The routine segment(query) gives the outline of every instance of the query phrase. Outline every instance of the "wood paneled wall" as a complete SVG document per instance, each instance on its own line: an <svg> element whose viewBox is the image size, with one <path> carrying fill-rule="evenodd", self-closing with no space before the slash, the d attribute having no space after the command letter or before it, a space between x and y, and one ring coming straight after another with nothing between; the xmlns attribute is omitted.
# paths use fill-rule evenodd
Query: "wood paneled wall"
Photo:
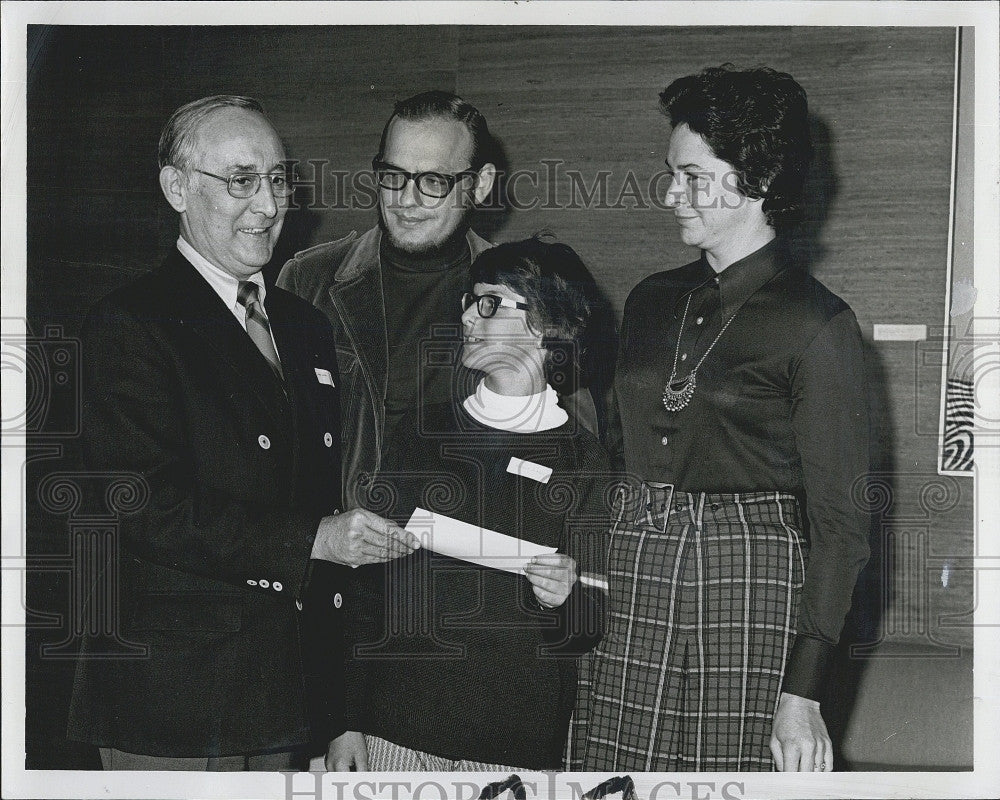
<svg viewBox="0 0 1000 800"><path fill-rule="evenodd" d="M817 156L809 184L809 217L794 242L813 273L854 307L869 342L878 469L884 476L884 494L870 498L884 524L897 573L889 583L890 641L970 643L970 628L939 625L940 614L972 611L971 573L953 570L946 586L926 571L941 559L972 553L971 481L949 481L934 495L940 369L926 364L934 343L870 342L873 323L924 323L940 337L947 251L955 34L951 28L845 28L381 27L341 27L32 27L28 43L28 315L35 333L55 323L74 335L87 308L107 291L159 263L176 236L176 221L157 189L156 147L159 130L173 109L192 98L215 93L249 94L262 100L293 158L325 161L327 170L360 171L369 165L393 101L432 87L455 91L479 107L502 146L508 169L537 175L537 190L520 180L522 208L482 215L486 233L498 240L518 238L545 227L579 250L618 313L631 286L650 272L681 265L694 255L679 240L673 218L650 201L647 181L662 168L668 127L658 109L658 92L674 78L727 60L740 65L765 64L794 74L808 92ZM312 207L290 213L272 271L292 252L373 224L372 210ZM35 549L56 551L65 541L65 523L36 510ZM567 209L574 171L587 187L606 173L606 201ZM862 604L854 625L866 635L876 635L880 602ZM64 601L52 586L43 586L34 601L57 609ZM35 479L59 465L51 460L36 470ZM874 566L870 586L884 587Z"/></svg>

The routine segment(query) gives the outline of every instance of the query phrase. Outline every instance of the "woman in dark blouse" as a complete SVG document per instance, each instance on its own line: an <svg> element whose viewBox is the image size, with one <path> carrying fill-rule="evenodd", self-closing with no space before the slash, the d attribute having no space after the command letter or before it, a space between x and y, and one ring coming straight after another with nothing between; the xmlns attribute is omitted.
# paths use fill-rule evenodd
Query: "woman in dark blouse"
<svg viewBox="0 0 1000 800"><path fill-rule="evenodd" d="M577 658L592 648L602 633L610 476L606 452L594 437L559 405L555 376L574 363L573 352L591 313L584 287L588 274L576 254L567 246L533 239L496 246L479 255L472 266L472 291L464 295L462 363L482 379L450 402L425 405L401 419L369 500L404 525L417 507L476 527L484 528L557 550L534 557L520 573L491 568L423 549L390 564L354 569L345 599L353 610L344 627L349 649L345 697L348 732L331 744L328 764L343 764L343 752L366 753L358 768L382 771L471 771L560 769L577 688Z"/></svg>
<svg viewBox="0 0 1000 800"><path fill-rule="evenodd" d="M625 465L635 484L623 497L611 536L609 630L595 654L595 677L584 761L585 770L718 771L833 769L832 747L818 704L829 657L840 635L858 572L867 560L868 519L852 500L852 487L868 473L867 392L860 331L851 308L792 261L775 230L798 212L811 150L805 92L791 76L764 68L738 72L727 65L674 81L659 97L672 126L666 160L671 176L667 200L685 243L703 251L696 262L648 277L634 288L625 305L615 388Z"/></svg>

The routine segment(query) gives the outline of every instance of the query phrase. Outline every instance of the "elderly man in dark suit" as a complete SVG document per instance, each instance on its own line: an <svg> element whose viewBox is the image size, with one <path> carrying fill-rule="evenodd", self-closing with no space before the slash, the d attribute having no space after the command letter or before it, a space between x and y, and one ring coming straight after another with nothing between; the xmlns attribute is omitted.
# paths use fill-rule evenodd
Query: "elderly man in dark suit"
<svg viewBox="0 0 1000 800"><path fill-rule="evenodd" d="M310 679L321 674L326 681L337 671L308 658L309 611L319 620L324 647L335 656L342 599L333 589L324 596L306 589L320 582L316 573L382 560L411 551L417 544L411 535L367 510L340 513L340 424L334 340L328 321L305 301L264 282L261 275L279 235L291 192L282 143L256 101L237 96L214 96L191 102L174 113L160 137L160 186L180 220L180 239L161 267L105 298L90 314L83 332L85 454L90 470L138 473L149 487L149 502L138 512L121 519L119 634L148 648L146 658L110 659L80 657L70 716L69 737L99 745L105 769L270 770L289 768L294 750L312 737L326 739L331 730L310 731ZM337 731L335 708L320 723Z"/></svg>

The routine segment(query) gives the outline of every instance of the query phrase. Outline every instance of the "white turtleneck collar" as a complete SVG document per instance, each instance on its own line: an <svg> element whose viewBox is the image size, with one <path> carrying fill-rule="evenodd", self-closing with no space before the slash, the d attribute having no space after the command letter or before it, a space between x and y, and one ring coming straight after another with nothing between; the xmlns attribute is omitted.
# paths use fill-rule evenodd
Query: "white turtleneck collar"
<svg viewBox="0 0 1000 800"><path fill-rule="evenodd" d="M568 419L568 413L558 405L558 395L548 383L542 392L525 396L510 396L498 394L485 386L485 379L478 384L475 394L463 400L463 407L475 420L488 427L511 432L534 433L554 429L564 424Z"/></svg>

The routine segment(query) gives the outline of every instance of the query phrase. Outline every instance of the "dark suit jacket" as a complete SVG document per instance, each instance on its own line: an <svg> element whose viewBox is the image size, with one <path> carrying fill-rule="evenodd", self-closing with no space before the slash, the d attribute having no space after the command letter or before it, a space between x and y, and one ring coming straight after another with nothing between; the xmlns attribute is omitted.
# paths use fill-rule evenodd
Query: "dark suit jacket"
<svg viewBox="0 0 1000 800"><path fill-rule="evenodd" d="M320 517L341 507L339 390L318 379L316 370L326 370L338 385L333 336L326 318L307 303L278 288L268 287L265 303L285 376L284 388L220 297L176 250L161 267L105 298L90 314L83 330L84 442L88 470L137 472L148 483L149 499L140 511L120 518L118 636L148 646L148 658L88 659L85 645L78 667L69 721L69 737L136 753L176 757L224 755L295 746L310 737L307 692L302 659L303 619L295 604L304 596L312 544ZM333 624L340 612L331 601L322 616ZM327 645L339 635L332 624Z"/></svg>

